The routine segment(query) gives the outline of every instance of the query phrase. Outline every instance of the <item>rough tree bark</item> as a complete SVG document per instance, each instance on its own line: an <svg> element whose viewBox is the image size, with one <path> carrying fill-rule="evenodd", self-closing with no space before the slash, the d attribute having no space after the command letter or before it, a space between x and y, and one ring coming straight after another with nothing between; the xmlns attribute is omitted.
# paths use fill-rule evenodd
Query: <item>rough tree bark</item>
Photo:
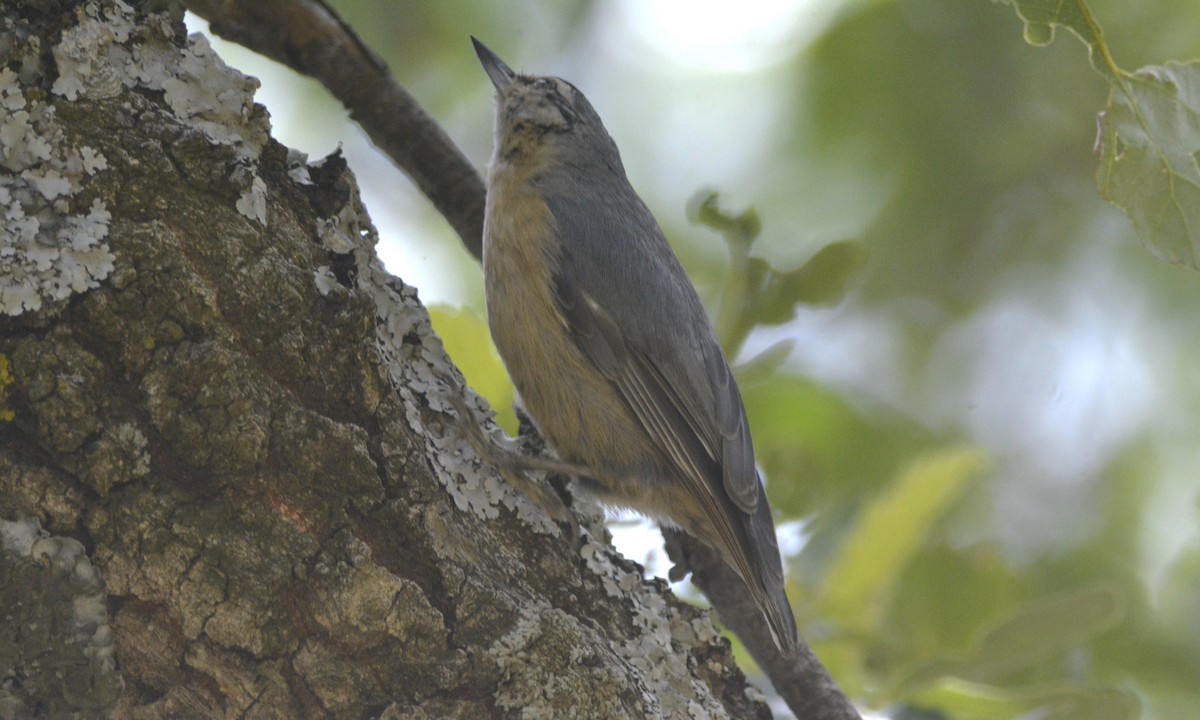
<svg viewBox="0 0 1200 720"><path fill-rule="evenodd" d="M0 716L174 718L766 717L705 613L683 604L596 538L577 543L473 457L449 416L447 394L465 392L412 289L382 271L373 252L375 235L344 162L336 155L310 165L270 139L266 113L251 101L255 81L223 66L201 38L185 39L178 15L150 14L117 0L36 3L2 0L0 8L0 524Z"/></svg>

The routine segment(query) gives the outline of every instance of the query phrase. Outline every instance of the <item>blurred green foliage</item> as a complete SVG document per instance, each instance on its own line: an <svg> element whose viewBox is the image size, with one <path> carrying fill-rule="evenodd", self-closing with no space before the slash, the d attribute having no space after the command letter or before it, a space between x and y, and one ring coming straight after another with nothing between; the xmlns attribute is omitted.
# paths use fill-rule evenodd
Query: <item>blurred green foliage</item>
<svg viewBox="0 0 1200 720"><path fill-rule="evenodd" d="M1200 62L1145 67L1132 74L1120 68L1112 57L1099 24L1084 0L1010 0L1025 23L1025 38L1032 45L1047 45L1054 39L1056 26L1067 27L1087 45L1093 66L1110 84L1109 106L1099 115L1099 136L1096 149L1100 162L1096 177L1102 195L1128 214L1144 243L1161 260L1200 266Z"/></svg>
<svg viewBox="0 0 1200 720"><path fill-rule="evenodd" d="M340 1L333 3L481 166L490 153L490 90L470 51L467 34L481 36L515 67L567 76L589 94L617 141L635 184L654 210L714 314L723 342L735 353L757 452L779 520L801 524L804 546L789 560L789 583L802 631L853 698L899 717L1112 719L1200 718L1200 364L1200 278L1189 268L1156 262L1138 241L1172 262L1197 263L1197 65L1169 62L1200 57L1200 4L1192 0L1010 0L814 0L794 16L785 52L751 70L692 68L666 51L667 26L637 35L630 28L632 3ZM434 323L474 386L507 413L512 393L485 335L478 268L465 260L457 271L467 310L435 310ZM413 266L392 269L423 290L446 273ZM1065 42L1048 43L1060 23L1088 43ZM679 23L702 13L750 11L682 7ZM755 210L725 212L702 187L720 188L723 205ZM453 242L435 223L423 235Z"/></svg>

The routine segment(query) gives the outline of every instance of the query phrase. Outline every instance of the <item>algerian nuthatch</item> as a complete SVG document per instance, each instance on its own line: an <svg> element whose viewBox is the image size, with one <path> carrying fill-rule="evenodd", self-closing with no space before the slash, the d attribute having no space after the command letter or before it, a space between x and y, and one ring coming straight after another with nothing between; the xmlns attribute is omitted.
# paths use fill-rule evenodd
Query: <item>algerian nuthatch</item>
<svg viewBox="0 0 1200 720"><path fill-rule="evenodd" d="M488 175L483 255L488 322L494 341L529 414L563 460L589 470L579 481L603 503L626 506L680 528L716 549L745 582L767 620L777 646L789 656L796 646L796 626L788 600L771 511L758 472L741 396L700 299L651 213L627 180L618 150L591 104L575 86L559 78L517 74L473 37L479 59L496 89L495 146Z"/></svg>

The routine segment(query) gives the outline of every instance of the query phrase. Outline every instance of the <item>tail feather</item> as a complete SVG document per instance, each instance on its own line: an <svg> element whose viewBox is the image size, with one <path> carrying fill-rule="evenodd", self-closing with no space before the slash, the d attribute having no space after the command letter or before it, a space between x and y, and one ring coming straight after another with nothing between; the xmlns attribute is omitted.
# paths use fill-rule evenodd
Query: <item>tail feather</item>
<svg viewBox="0 0 1200 720"><path fill-rule="evenodd" d="M749 552L754 568L756 577L744 578L765 618L777 647L786 656L793 655L798 643L797 630L791 606L786 594L781 556L779 551L772 514L765 496L765 491L760 489L760 497L753 515L743 515L745 532L749 543Z"/></svg>

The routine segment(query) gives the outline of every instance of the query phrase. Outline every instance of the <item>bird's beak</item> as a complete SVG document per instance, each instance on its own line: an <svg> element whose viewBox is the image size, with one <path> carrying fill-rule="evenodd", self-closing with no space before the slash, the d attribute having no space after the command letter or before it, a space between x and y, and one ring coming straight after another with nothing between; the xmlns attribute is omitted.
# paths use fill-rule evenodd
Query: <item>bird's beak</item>
<svg viewBox="0 0 1200 720"><path fill-rule="evenodd" d="M511 82L515 74L499 57L476 38L471 36L477 55L485 71L498 91L503 92Z"/></svg>

